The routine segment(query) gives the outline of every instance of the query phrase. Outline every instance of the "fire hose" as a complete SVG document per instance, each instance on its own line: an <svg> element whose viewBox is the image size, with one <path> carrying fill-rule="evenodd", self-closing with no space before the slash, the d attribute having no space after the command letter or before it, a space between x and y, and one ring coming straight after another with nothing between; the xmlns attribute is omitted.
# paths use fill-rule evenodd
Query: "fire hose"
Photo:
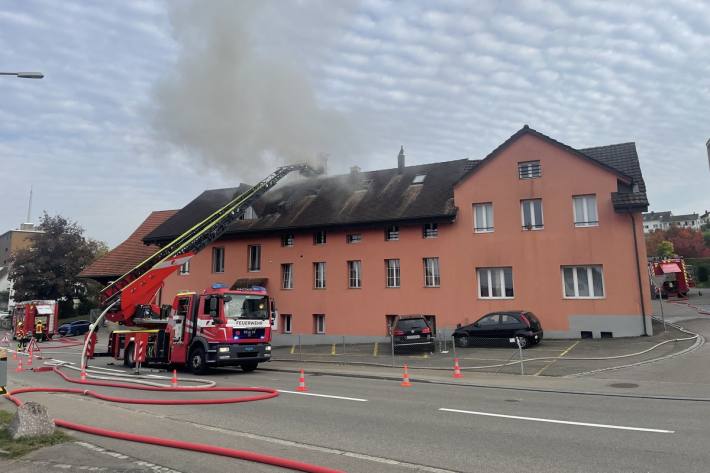
<svg viewBox="0 0 710 473"><path fill-rule="evenodd" d="M237 403L264 400L276 397L280 394L274 389L262 387L220 387L212 385L204 386L173 387L152 385L137 385L126 382L119 383L102 380L82 380L70 377L61 370L61 364L33 369L34 372L54 372L68 382L78 384L138 390L170 392L241 392L258 393L249 396L229 397L217 399L141 399L106 395L85 389L75 388L30 387L11 390L5 397L17 406L22 406L22 401L16 396L26 393L62 393L83 395L110 402L134 404L167 405L196 405ZM95 435L133 442L150 444L228 457L271 465L298 471L313 473L343 473L343 471L269 455L211 445L115 431L76 423L61 419L53 419L56 426Z"/></svg>

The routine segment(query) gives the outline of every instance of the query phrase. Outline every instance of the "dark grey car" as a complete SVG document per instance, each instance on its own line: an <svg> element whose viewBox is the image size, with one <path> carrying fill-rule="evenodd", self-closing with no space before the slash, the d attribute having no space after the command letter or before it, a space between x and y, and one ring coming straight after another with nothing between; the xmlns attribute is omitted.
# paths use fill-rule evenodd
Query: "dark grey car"
<svg viewBox="0 0 710 473"><path fill-rule="evenodd" d="M526 348L540 342L543 337L543 331L540 321L532 312L520 310L495 312L487 314L472 324L457 328L453 334L456 345L462 347L478 345L507 344L515 344L519 341L522 348Z"/></svg>

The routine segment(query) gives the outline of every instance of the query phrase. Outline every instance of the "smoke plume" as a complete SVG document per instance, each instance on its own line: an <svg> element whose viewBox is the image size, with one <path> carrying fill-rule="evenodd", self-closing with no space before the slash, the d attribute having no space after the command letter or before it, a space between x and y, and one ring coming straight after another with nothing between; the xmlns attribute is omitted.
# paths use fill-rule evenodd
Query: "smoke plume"
<svg viewBox="0 0 710 473"><path fill-rule="evenodd" d="M333 26L344 15L343 4L335 6L338 2L313 2L215 1L169 2L174 37L178 48L178 55L174 70L167 72L155 91L157 107L154 126L159 135L225 174L252 181L263 176L276 166L286 163L314 160L326 154L337 160L352 151L351 129L345 114L319 104L308 73L323 50L323 44L299 44L299 29L320 28L325 42Z"/></svg>

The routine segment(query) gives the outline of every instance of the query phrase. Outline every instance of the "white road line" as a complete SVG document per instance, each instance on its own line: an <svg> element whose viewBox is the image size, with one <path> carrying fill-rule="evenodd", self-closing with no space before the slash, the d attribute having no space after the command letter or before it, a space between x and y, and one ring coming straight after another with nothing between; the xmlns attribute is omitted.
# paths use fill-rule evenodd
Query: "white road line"
<svg viewBox="0 0 710 473"><path fill-rule="evenodd" d="M333 395L320 394L304 392L284 390L278 390L278 392L283 393L302 395L309 396L329 398L345 400L360 402L369 402L365 399L346 397Z"/></svg>
<svg viewBox="0 0 710 473"><path fill-rule="evenodd" d="M542 422L549 423L584 426L589 427L624 430L659 433L675 433L675 431L669 430L644 428L591 423L579 422L540 418L509 415L482 412L443 408L440 408L439 410L449 412L494 417Z"/></svg>

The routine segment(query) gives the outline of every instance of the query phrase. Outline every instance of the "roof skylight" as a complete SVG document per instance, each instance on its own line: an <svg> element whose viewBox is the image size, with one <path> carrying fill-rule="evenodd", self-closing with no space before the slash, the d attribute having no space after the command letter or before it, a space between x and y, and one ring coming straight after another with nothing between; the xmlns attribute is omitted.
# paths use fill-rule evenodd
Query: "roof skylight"
<svg viewBox="0 0 710 473"><path fill-rule="evenodd" d="M412 184L419 184L423 183L426 177L426 174L419 174L415 176L412 182Z"/></svg>

